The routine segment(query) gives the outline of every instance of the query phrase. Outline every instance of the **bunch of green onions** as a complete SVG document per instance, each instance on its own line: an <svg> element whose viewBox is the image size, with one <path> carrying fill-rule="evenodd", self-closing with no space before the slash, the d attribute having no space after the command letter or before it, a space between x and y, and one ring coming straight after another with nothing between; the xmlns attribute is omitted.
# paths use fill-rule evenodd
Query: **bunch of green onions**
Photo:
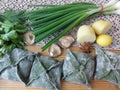
<svg viewBox="0 0 120 90"><path fill-rule="evenodd" d="M96 16L98 16L102 13L103 14L110 14L117 13L115 12L119 5L117 5L120 1L116 0L112 0L106 4L102 5L97 5L92 3L84 2L79 2L70 4L60 5L37 5L40 6L47 6L47 8L45 8L37 10L27 12L26 14L30 22L29 23L29 24L32 28L32 32L36 37L35 41L38 42L39 42L44 39L58 31L60 31L60 33L47 43L42 47L43 52L45 50L59 39L64 35L71 30L72 30L72 28L86 20Z"/></svg>

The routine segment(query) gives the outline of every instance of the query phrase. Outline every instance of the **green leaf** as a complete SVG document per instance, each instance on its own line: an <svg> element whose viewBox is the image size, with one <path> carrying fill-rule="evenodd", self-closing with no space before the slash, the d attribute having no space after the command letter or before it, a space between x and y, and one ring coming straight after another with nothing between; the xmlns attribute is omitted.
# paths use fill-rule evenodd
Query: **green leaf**
<svg viewBox="0 0 120 90"><path fill-rule="evenodd" d="M23 21L23 17L24 11L20 11L16 12L13 10L6 10L5 14L4 12L3 15L5 18L6 16L6 19L13 23L19 23L17 22L24 23Z"/></svg>
<svg viewBox="0 0 120 90"><path fill-rule="evenodd" d="M14 25L14 30L19 33L25 33L26 31L26 30L25 26L19 23L18 23Z"/></svg>
<svg viewBox="0 0 120 90"><path fill-rule="evenodd" d="M0 21L3 22L4 22L4 18L5 18L1 13L0 16Z"/></svg>
<svg viewBox="0 0 120 90"><path fill-rule="evenodd" d="M25 22L25 17L23 16L24 12L25 11L19 11L17 12L13 10L6 10L5 12L0 15L0 53L4 54L9 52L10 51L14 48L20 47L18 48L23 48L24 44L24 42L22 38L22 35L25 31L26 33L26 27L24 26Z"/></svg>
<svg viewBox="0 0 120 90"><path fill-rule="evenodd" d="M3 30L3 28L0 28L0 32L4 31Z"/></svg>
<svg viewBox="0 0 120 90"><path fill-rule="evenodd" d="M12 28L14 24L7 20L6 19L2 25L2 28L4 28L4 32L7 33L11 30L9 29Z"/></svg>
<svg viewBox="0 0 120 90"><path fill-rule="evenodd" d="M2 53L0 53L0 59L2 57Z"/></svg>
<svg viewBox="0 0 120 90"><path fill-rule="evenodd" d="M18 37L18 35L14 29L13 31L11 31L8 33L1 35L1 38L6 41L9 41L10 39L14 39Z"/></svg>
<svg viewBox="0 0 120 90"><path fill-rule="evenodd" d="M0 53L5 54L13 49L15 46L14 44L9 44L11 45L3 45L2 49L1 47L0 49Z"/></svg>
<svg viewBox="0 0 120 90"><path fill-rule="evenodd" d="M5 33L3 28L0 27L0 34L1 34Z"/></svg>
<svg viewBox="0 0 120 90"><path fill-rule="evenodd" d="M4 41L0 39L0 45L1 47L4 43Z"/></svg>

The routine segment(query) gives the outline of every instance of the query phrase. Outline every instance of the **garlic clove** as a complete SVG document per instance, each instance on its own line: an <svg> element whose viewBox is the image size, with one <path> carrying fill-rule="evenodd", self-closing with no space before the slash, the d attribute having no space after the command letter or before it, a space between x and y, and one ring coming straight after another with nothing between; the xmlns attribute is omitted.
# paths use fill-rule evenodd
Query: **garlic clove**
<svg viewBox="0 0 120 90"><path fill-rule="evenodd" d="M35 37L32 33L32 32L29 31L27 32L23 35L23 38L26 44L28 45L32 45L34 43L35 39Z"/></svg>
<svg viewBox="0 0 120 90"><path fill-rule="evenodd" d="M61 55L61 49L58 45L54 44L52 44L48 49L48 53L50 57L56 57L60 55Z"/></svg>
<svg viewBox="0 0 120 90"><path fill-rule="evenodd" d="M69 48L74 41L75 41L73 37L69 35L70 36L64 36L58 40L58 44L63 48Z"/></svg>

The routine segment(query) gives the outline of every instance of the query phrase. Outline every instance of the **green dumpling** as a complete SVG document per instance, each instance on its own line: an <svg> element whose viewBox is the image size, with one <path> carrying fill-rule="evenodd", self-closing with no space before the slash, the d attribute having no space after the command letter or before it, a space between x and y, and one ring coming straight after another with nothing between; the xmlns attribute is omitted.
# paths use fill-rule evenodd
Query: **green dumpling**
<svg viewBox="0 0 120 90"><path fill-rule="evenodd" d="M96 65L96 70L95 77L93 77L97 80L106 80L110 82L119 86L120 88L120 55L109 51L104 50L100 49L102 48L96 47L96 56L97 54L96 60L97 64Z"/></svg>
<svg viewBox="0 0 120 90"><path fill-rule="evenodd" d="M67 54L64 60L63 67L63 80L64 80L75 83L86 85L90 88L91 88L90 81L92 77L94 70L94 56L92 56L92 55L80 52L71 52L68 48L67 53Z"/></svg>

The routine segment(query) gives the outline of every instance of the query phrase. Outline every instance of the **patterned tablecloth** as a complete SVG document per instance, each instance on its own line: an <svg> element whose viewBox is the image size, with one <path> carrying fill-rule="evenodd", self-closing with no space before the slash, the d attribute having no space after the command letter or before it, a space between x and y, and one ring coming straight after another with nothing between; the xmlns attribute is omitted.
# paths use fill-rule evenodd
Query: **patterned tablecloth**
<svg viewBox="0 0 120 90"><path fill-rule="evenodd" d="M53 4L62 5L67 3L78 2L84 1L86 2L90 2L100 5L98 4L106 3L111 0L0 0L0 12L4 12L7 9L11 8L15 10L32 10L37 8L33 7L29 7L28 5L33 4ZM109 34L112 36L113 40L113 44L110 46L104 49L111 49L120 50L120 15L108 15L106 16L102 15L97 17L96 17L85 22L85 24L91 25L94 21L101 19L107 20L113 23L113 25L111 29L108 33ZM76 32L78 27L74 28L72 31L71 29L71 33L76 39ZM40 44L44 44L50 39L54 37L54 35L51 36L45 40L44 39L41 43L40 41ZM78 43L74 43L74 45L79 45Z"/></svg>

